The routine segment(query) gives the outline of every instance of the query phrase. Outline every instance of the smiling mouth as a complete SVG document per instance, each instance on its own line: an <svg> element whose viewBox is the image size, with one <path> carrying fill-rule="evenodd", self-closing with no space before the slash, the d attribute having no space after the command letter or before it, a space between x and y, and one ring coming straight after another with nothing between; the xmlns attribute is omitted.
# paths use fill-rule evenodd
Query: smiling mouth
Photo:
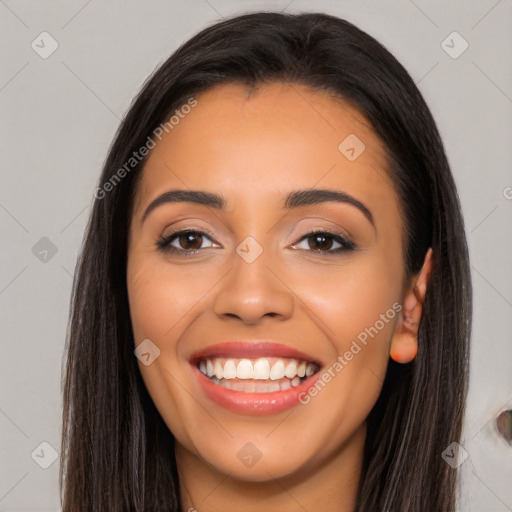
<svg viewBox="0 0 512 512"><path fill-rule="evenodd" d="M255 359L241 358L211 357L199 359L196 363L200 372L212 382L219 386L236 391L248 393L270 393L287 390L300 386L305 380L314 375L320 370L320 366L310 361L291 358L261 357Z"/></svg>

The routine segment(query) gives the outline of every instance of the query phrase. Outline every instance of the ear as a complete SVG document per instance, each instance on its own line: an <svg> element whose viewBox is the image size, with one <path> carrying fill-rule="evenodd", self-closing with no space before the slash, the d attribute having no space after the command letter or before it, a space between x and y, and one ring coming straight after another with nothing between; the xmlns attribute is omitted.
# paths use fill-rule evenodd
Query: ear
<svg viewBox="0 0 512 512"><path fill-rule="evenodd" d="M392 338L390 352L390 357L395 361L402 364L410 362L416 357L418 349L418 332L426 290L432 268L432 250L430 247L425 256L423 267L419 273L412 279L412 283L405 296L401 313Z"/></svg>

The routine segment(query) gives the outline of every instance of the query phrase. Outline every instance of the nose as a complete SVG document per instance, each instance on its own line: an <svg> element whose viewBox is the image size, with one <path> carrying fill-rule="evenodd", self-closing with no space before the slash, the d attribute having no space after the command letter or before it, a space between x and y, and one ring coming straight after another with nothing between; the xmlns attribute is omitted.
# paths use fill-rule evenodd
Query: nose
<svg viewBox="0 0 512 512"><path fill-rule="evenodd" d="M233 256L233 267L220 284L213 306L215 313L220 317L226 318L230 317L240 319L244 324L251 325L261 322L264 317L274 317L280 320L286 320L292 316L294 305L294 294L277 269L273 267L265 251L257 259L249 263L235 252Z"/></svg>

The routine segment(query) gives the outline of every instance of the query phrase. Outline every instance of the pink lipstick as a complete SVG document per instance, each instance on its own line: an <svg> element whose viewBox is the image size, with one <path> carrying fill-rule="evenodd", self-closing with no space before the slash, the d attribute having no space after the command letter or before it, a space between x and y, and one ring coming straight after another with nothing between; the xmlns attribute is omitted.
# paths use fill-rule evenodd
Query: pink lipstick
<svg viewBox="0 0 512 512"><path fill-rule="evenodd" d="M322 365L318 360L291 347L273 342L228 342L208 347L194 354L190 359L194 374L207 397L219 405L237 413L258 415L277 413L297 404L299 395L308 389L317 379Z"/></svg>

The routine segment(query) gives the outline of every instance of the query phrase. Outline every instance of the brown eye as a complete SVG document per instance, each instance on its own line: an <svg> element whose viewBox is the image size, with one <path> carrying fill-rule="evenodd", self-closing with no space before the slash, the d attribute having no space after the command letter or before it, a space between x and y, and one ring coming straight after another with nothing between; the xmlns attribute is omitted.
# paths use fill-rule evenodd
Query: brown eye
<svg viewBox="0 0 512 512"><path fill-rule="evenodd" d="M329 250L333 244L332 237L328 235L317 233L319 234L314 234L307 237L313 242L309 244L311 248L316 250L325 251Z"/></svg>
<svg viewBox="0 0 512 512"><path fill-rule="evenodd" d="M307 251L315 253L334 255L340 253L353 250L355 249L355 244L349 240L340 235L326 231L314 231L304 236L297 244L291 247L308 250Z"/></svg>
<svg viewBox="0 0 512 512"><path fill-rule="evenodd" d="M188 250L196 250L200 248L202 244L202 235L195 232L185 232L187 233L180 234L177 238L180 244L181 248Z"/></svg>
<svg viewBox="0 0 512 512"><path fill-rule="evenodd" d="M187 255L196 253L205 248L213 247L212 237L201 231L188 229L172 233L158 240L157 247L161 250L166 251L180 255ZM209 245L204 246L205 242L209 243Z"/></svg>

